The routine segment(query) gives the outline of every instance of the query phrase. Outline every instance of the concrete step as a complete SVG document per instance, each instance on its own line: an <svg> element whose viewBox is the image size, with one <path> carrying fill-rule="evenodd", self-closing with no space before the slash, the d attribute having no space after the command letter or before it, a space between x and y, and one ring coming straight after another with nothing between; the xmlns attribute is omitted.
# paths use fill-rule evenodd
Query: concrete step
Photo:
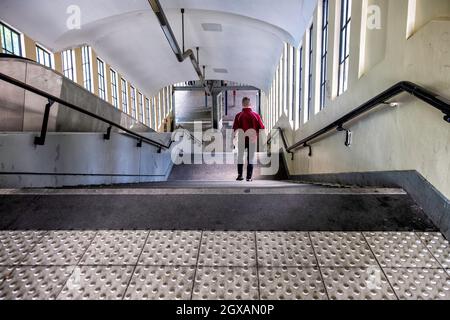
<svg viewBox="0 0 450 320"><path fill-rule="evenodd" d="M207 181L233 181L237 176L237 165L238 163L237 154L229 153L220 153L215 155L215 159L220 164L209 164L205 163L199 164L195 164L196 157L192 154L183 158L188 159L192 164L185 164L175 165L169 178L169 181L187 181L191 180L198 181L202 180ZM271 162L266 153L257 153L257 164L255 164L254 172L253 176L254 180L288 180L287 172L281 157L279 154L275 155L276 159L274 163ZM205 159L202 154L197 158L200 160ZM244 176L246 173L246 165L244 165ZM273 169L271 169L272 163L273 165Z"/></svg>
<svg viewBox="0 0 450 320"><path fill-rule="evenodd" d="M436 231L435 227L423 212L403 190L328 188L280 182L263 181L255 184L230 182L182 182L163 183L138 188L134 186L111 188L24 190L3 190L0 194L0 230L35 230L98 229L203 230L268 231Z"/></svg>

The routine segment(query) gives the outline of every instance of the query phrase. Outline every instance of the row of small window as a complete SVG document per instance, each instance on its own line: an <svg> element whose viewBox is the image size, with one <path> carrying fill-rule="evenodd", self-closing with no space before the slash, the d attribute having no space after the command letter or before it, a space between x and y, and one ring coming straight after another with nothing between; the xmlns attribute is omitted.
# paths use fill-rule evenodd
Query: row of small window
<svg viewBox="0 0 450 320"><path fill-rule="evenodd" d="M307 52L305 52L303 45L298 48L286 46L284 54L281 61L280 68L273 85L270 101L273 106L279 104L281 99L290 100L291 109L291 120L295 122L296 110L298 106L298 118L299 124L303 111L303 122L307 122L314 108L313 103L313 97L315 82L317 80L314 66L315 62L314 41L315 27L313 22L310 27L307 33ZM340 41L338 71L338 87L337 96L341 95L347 90L348 86L350 47L351 14L352 0L341 0L340 9ZM326 107L328 72L329 17L330 9L329 0L320 0L322 12L320 31L320 42L321 46L320 59L320 81L319 106L320 110ZM285 80L285 87L281 90L282 74L281 70L284 70ZM296 75L298 75L298 83L296 83ZM306 108L303 107L306 101ZM289 66L292 70L288 70ZM298 97L298 105L296 102Z"/></svg>
<svg viewBox="0 0 450 320"><path fill-rule="evenodd" d="M11 28L0 22L0 30L2 42L2 53L9 54L19 56L23 56L23 52L21 39L21 35L17 32ZM53 68L54 63L52 54L41 46L36 44L36 58L37 62L50 68Z"/></svg>
<svg viewBox="0 0 450 320"><path fill-rule="evenodd" d="M21 34L0 22L0 29L2 41L2 49L3 53L19 56L24 56L22 47ZM144 120L144 99L142 94L138 92L138 99L136 99L136 94L137 90L132 86L130 86L131 90L130 101L131 99L131 116L137 120L137 102L139 106L139 121L156 128L157 118L150 116L150 99L145 98L146 118ZM93 93L92 72L92 52L90 46L83 46L81 50L82 52L82 60L83 82L84 88ZM64 76L71 80L76 82L75 52L72 50L67 50L61 53L62 58L63 72ZM107 100L106 71L105 63L99 58L97 58L98 82L98 94L101 99ZM36 47L36 58L37 62L50 68L54 68L54 61L53 54L38 44ZM111 102L115 108L119 108L118 77L116 72L110 68L111 78ZM126 80L121 77L121 86L122 110L127 113L129 112L128 103L128 84Z"/></svg>

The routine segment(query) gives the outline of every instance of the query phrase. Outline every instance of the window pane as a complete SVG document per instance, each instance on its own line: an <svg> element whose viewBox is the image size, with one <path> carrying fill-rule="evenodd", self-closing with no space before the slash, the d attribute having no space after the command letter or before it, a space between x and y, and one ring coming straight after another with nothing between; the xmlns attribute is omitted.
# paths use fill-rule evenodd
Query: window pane
<svg viewBox="0 0 450 320"><path fill-rule="evenodd" d="M47 67L52 68L51 58L51 54L40 46L36 46L37 60L37 62Z"/></svg>

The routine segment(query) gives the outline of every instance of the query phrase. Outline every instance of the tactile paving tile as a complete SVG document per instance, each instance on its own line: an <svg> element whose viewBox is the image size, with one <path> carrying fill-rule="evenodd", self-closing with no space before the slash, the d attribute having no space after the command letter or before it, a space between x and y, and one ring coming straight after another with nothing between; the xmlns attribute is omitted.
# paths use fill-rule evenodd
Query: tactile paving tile
<svg viewBox="0 0 450 320"><path fill-rule="evenodd" d="M276 267L294 267L301 266L308 267L317 265L317 261L315 257L314 252L308 233L300 232L261 232L257 234L257 248L258 262L259 266Z"/></svg>
<svg viewBox="0 0 450 320"><path fill-rule="evenodd" d="M0 286L0 300L54 300L60 292L62 288L73 271L74 266L50 266L35 266L29 267L23 266L15 269Z"/></svg>
<svg viewBox="0 0 450 320"><path fill-rule="evenodd" d="M401 233L380 232L376 233L366 233L366 238L378 261L382 267L403 268L440 268L439 264L416 235L415 233L409 232Z"/></svg>
<svg viewBox="0 0 450 320"><path fill-rule="evenodd" d="M285 267L281 268L259 268L259 274L260 292L262 300L323 300L327 299L326 291L318 268L288 268Z"/></svg>
<svg viewBox="0 0 450 320"><path fill-rule="evenodd" d="M317 258L319 262L320 266L331 267L363 267L376 266L378 265L374 256L361 233L343 232L317 232L315 233L311 233L311 238Z"/></svg>
<svg viewBox="0 0 450 320"><path fill-rule="evenodd" d="M127 290L125 297L126 300L190 300L194 281L195 267L191 266L181 267L160 267L138 266L135 271Z"/></svg>
<svg viewBox="0 0 450 320"><path fill-rule="evenodd" d="M140 265L155 266L196 266L200 244L201 232L189 231L150 231L148 239L145 245L138 264Z"/></svg>
<svg viewBox="0 0 450 320"><path fill-rule="evenodd" d="M259 299L258 280L256 268L238 267L199 267L197 271L193 293L192 300L255 300Z"/></svg>
<svg viewBox="0 0 450 320"><path fill-rule="evenodd" d="M442 269L424 269L416 268L412 269L400 268L386 268L384 270L388 279L400 300L450 300L450 276Z"/></svg>
<svg viewBox="0 0 450 320"><path fill-rule="evenodd" d="M390 300L397 299L395 294L382 271L379 267L371 267L367 268L321 268L323 278L330 300Z"/></svg>
<svg viewBox="0 0 450 320"><path fill-rule="evenodd" d="M42 237L46 232L30 231L0 231L0 265L16 265L23 261L26 256L33 248L36 244Z"/></svg>
<svg viewBox="0 0 450 320"><path fill-rule="evenodd" d="M93 239L96 233L88 231L83 232L79 231L55 231L47 234L41 239L25 260L25 265L76 265L80 260Z"/></svg>
<svg viewBox="0 0 450 320"><path fill-rule="evenodd" d="M58 297L59 300L122 300L132 275L134 268L133 266L82 266L75 268L71 276Z"/></svg>
<svg viewBox="0 0 450 320"><path fill-rule="evenodd" d="M98 232L92 243L89 247L82 259L81 264L86 265L136 265L148 235L148 231L103 231Z"/></svg>
<svg viewBox="0 0 450 320"><path fill-rule="evenodd" d="M198 264L200 266L220 266L224 267L231 266L248 266L246 267L256 266L256 257L255 234L251 232L204 232L202 239Z"/></svg>
<svg viewBox="0 0 450 320"><path fill-rule="evenodd" d="M0 286L5 279L6 281L7 276L11 274L14 269L14 267L0 267Z"/></svg>
<svg viewBox="0 0 450 320"><path fill-rule="evenodd" d="M450 243L444 237L441 233L418 233L418 235L423 243L424 243L432 254L444 268L450 268Z"/></svg>

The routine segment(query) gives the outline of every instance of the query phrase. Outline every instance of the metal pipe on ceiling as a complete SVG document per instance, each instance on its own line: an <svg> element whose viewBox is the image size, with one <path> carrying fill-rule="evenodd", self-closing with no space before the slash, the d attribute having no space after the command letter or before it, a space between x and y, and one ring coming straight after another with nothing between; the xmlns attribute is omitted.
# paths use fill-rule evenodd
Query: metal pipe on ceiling
<svg viewBox="0 0 450 320"><path fill-rule="evenodd" d="M211 92L206 83L205 78L194 52L190 48L186 51L182 52L167 18L163 10L159 0L148 0L151 7L157 17L161 27L171 47L179 62L184 62L188 58L190 58L192 64L202 84L205 88L206 93L210 96Z"/></svg>

